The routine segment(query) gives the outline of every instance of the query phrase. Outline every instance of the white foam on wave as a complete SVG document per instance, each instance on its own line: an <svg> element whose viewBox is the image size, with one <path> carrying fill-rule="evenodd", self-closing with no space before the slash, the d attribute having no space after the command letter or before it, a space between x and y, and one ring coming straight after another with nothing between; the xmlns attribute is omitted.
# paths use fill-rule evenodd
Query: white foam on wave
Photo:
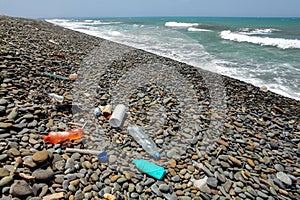
<svg viewBox="0 0 300 200"><path fill-rule="evenodd" d="M278 32L281 30L273 28L255 29L247 28L242 28L238 31L240 31L239 33L247 35L265 35L270 34L274 32Z"/></svg>
<svg viewBox="0 0 300 200"><path fill-rule="evenodd" d="M110 21L92 20L75 21L71 20L61 19L49 19L45 21L47 21L54 24L62 26L68 28L81 28L85 26L102 25L120 24L121 22Z"/></svg>
<svg viewBox="0 0 300 200"><path fill-rule="evenodd" d="M124 35L120 32L118 31L109 31L108 34L110 36L116 37Z"/></svg>
<svg viewBox="0 0 300 200"><path fill-rule="evenodd" d="M257 71L257 69L249 70L249 68L244 68L240 66L240 64L235 63L231 61L227 61L219 59L214 59L213 61L215 64L216 68L216 72L245 82L253 84L255 86L260 87L265 86L269 90L273 92L292 99L300 100L300 92L295 92L295 90L289 86L288 87L286 82L287 80L281 77L281 75L277 76L278 71L276 71L271 65L270 68L264 70L260 67L257 67L261 70ZM276 76L271 80L264 80L258 77L260 77L260 76L265 74L265 75L269 74L271 73ZM237 67L231 67L233 66L239 66ZM283 73L285 72L280 72Z"/></svg>
<svg viewBox="0 0 300 200"><path fill-rule="evenodd" d="M267 37L251 36L239 33L228 31L230 30L225 30L227 31L222 31L220 34L221 38L224 39L239 42L245 42L262 45L263 46L274 46L283 49L296 49L300 48L300 40L294 39L273 38Z"/></svg>
<svg viewBox="0 0 300 200"><path fill-rule="evenodd" d="M179 22L175 22L171 21L173 22L166 22L165 25L167 27L190 27L197 26L200 24L196 23L187 23Z"/></svg>
<svg viewBox="0 0 300 200"><path fill-rule="evenodd" d="M190 28L189 26L188 31L193 32L213 32L210 30L206 29L202 29L191 27Z"/></svg>

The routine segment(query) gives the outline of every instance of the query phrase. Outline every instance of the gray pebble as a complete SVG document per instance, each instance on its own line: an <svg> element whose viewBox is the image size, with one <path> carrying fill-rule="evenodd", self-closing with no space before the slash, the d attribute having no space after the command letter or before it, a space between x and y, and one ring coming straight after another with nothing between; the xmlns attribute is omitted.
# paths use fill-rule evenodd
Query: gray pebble
<svg viewBox="0 0 300 200"><path fill-rule="evenodd" d="M240 193L242 192L242 189L238 187L234 187L234 191L239 194Z"/></svg>
<svg viewBox="0 0 300 200"><path fill-rule="evenodd" d="M179 175L176 175L172 177L171 180L175 182L179 182L180 180L180 179Z"/></svg>
<svg viewBox="0 0 300 200"><path fill-rule="evenodd" d="M292 186L292 180L291 179L286 173L282 172L278 172L277 174L276 172L276 177L282 182L290 186L291 184Z"/></svg>
<svg viewBox="0 0 300 200"><path fill-rule="evenodd" d="M208 177L207 182L208 185L212 187L216 188L218 184L218 180L216 178L212 177Z"/></svg>
<svg viewBox="0 0 300 200"><path fill-rule="evenodd" d="M170 188L167 184L160 184L159 186L159 190L162 192L167 193L169 192Z"/></svg>
<svg viewBox="0 0 300 200"><path fill-rule="evenodd" d="M153 184L155 181L153 178L148 178L144 183L145 186L149 186Z"/></svg>
<svg viewBox="0 0 300 200"><path fill-rule="evenodd" d="M39 170L35 170L32 174L34 176L37 181L45 182L49 182L51 179L52 181L52 179L54 175L53 171L47 170L37 169Z"/></svg>

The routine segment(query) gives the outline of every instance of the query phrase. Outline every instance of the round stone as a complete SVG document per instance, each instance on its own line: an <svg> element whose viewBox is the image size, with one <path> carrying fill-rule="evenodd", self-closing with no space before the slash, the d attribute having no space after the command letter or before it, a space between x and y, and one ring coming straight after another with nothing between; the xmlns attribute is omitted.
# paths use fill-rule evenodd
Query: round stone
<svg viewBox="0 0 300 200"><path fill-rule="evenodd" d="M35 178L37 180L43 182L48 182L53 178L54 174L52 171L48 170L47 170L37 169L39 170L35 170L32 174Z"/></svg>
<svg viewBox="0 0 300 200"><path fill-rule="evenodd" d="M48 151L44 150L40 151L38 151L33 154L32 159L34 162L38 163L42 163L46 161L48 157L49 153L48 155Z"/></svg>
<svg viewBox="0 0 300 200"><path fill-rule="evenodd" d="M279 172L280 172L284 171L284 167L280 164L275 164L274 168Z"/></svg>
<svg viewBox="0 0 300 200"><path fill-rule="evenodd" d="M277 178L282 182L288 185L291 185L292 184L292 180L291 179L288 175L283 172L278 172L276 175Z"/></svg>
<svg viewBox="0 0 300 200"><path fill-rule="evenodd" d="M218 180L216 178L212 177L208 177L207 182L208 185L215 188L215 186L216 188L218 184Z"/></svg>
<svg viewBox="0 0 300 200"><path fill-rule="evenodd" d="M0 168L0 178L3 177L4 177L8 176L10 172L9 171L8 169L4 168Z"/></svg>
<svg viewBox="0 0 300 200"><path fill-rule="evenodd" d="M28 183L24 180L15 180L15 181L12 185L10 190L12 195L15 196L19 197L26 196L27 196L33 193L32 189L31 188Z"/></svg>

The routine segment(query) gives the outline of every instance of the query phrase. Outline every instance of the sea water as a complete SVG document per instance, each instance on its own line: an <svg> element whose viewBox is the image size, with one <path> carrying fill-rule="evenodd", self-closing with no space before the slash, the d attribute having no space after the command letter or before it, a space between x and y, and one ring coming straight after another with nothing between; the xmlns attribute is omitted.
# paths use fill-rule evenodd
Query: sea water
<svg viewBox="0 0 300 200"><path fill-rule="evenodd" d="M295 99L300 100L300 18L243 18L199 17L137 17L135 18L89 18L47 19L47 21L67 28L144 50L201 68L251 83L256 86L265 86L270 90L276 93Z"/></svg>

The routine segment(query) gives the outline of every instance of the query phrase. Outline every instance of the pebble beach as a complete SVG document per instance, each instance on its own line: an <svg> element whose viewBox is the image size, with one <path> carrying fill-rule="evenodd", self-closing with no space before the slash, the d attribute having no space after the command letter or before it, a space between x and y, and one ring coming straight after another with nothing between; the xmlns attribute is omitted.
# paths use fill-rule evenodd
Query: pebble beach
<svg viewBox="0 0 300 200"><path fill-rule="evenodd" d="M241 81L217 74L134 48L56 26L45 21L29 19L0 16L0 144L0 199L28 199L33 200L72 199L155 199L180 200L199 199L254 199L258 200L300 199L300 101L285 97ZM161 159L155 160L125 131L129 121L133 122L147 132L158 147ZM93 115L94 108L109 105L113 108L118 104L124 104L127 108L127 115L123 125L119 128L111 127L106 115ZM44 141L43 137L52 131L61 131L79 128L84 125L84 136L76 140L70 140L54 144ZM138 170L132 161L135 159L144 159L164 168L166 173L160 181ZM91 151L108 152L108 161L102 161ZM54 93L65 97L61 103L49 98L48 93ZM69 74L78 74L77 80L68 80ZM91 150L90 153L69 151L70 149Z"/></svg>

